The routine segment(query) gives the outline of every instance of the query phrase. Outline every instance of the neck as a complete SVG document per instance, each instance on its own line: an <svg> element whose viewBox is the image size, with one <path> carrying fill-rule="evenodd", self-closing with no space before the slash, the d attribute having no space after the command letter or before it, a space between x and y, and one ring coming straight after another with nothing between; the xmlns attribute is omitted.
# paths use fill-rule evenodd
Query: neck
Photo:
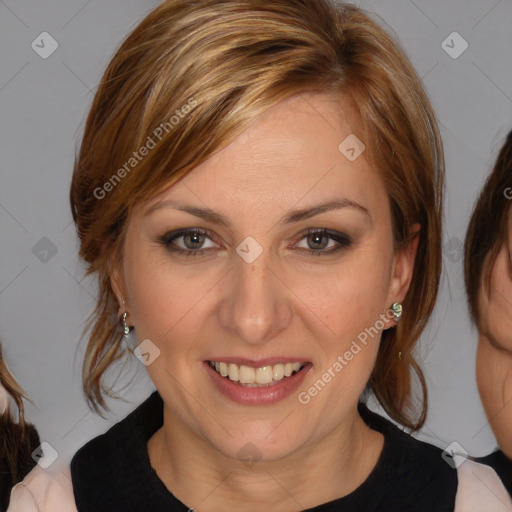
<svg viewBox="0 0 512 512"><path fill-rule="evenodd" d="M273 512L287 512L304 510L342 497L350 493L364 482L376 464L382 450L384 439L381 434L368 428L355 409L352 416L320 440L298 449L285 458L278 460L262 460L251 463L225 456L187 426L180 423L164 406L164 426L148 441L148 452L152 467L169 491L178 499L188 506L202 512L235 509L240 512L258 512L266 506L272 507Z"/></svg>

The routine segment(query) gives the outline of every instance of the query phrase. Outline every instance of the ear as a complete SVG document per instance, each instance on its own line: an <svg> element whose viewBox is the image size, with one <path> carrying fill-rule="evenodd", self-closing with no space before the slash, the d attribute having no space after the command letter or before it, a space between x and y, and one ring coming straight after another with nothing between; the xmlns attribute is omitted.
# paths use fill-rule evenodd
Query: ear
<svg viewBox="0 0 512 512"><path fill-rule="evenodd" d="M417 223L411 227L408 242L396 252L393 263L386 307L388 309L394 302L403 302L409 289L413 274L420 235L421 225Z"/></svg>

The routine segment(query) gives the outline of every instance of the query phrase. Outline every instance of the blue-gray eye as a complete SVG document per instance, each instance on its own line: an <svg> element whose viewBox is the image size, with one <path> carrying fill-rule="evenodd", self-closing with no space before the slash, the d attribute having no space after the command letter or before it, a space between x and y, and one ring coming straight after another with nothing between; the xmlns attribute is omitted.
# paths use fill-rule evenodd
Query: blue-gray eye
<svg viewBox="0 0 512 512"><path fill-rule="evenodd" d="M182 254L194 255L201 254L203 250L213 248L217 246L207 231L199 229L189 229L187 230L181 230L173 232L169 232L159 239L160 241L168 250ZM210 245L206 245L204 244L210 240Z"/></svg>
<svg viewBox="0 0 512 512"><path fill-rule="evenodd" d="M314 230L312 229L307 232L301 240L301 242L305 239L307 247L296 245L299 249L308 251L314 256L331 254L351 245L351 240L345 235L341 233L327 230Z"/></svg>

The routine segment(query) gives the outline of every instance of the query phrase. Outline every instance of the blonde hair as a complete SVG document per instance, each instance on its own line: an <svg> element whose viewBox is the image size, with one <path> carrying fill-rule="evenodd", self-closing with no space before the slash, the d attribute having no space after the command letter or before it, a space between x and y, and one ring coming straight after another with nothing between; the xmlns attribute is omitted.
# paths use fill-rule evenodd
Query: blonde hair
<svg viewBox="0 0 512 512"><path fill-rule="evenodd" d="M103 397L111 392L101 379L106 369L124 354L120 342L122 331L116 314L118 307L109 278L114 262L121 258L127 216L132 209L168 187L236 138L257 116L280 101L305 92L340 93L352 98L360 114L363 132L358 137L368 142L368 154L385 181L391 205L395 247L408 243L411 224L421 223L420 239L410 291L404 302L405 316L397 328L385 331L370 385L387 413L402 424L416 429L424 422L426 411L426 385L420 369L411 352L434 307L441 267L441 218L444 172L443 151L435 117L419 78L405 54L391 36L358 7L326 0L167 0L150 13L125 40L109 64L98 89L86 123L82 144L75 165L70 195L72 211L80 241L80 256L86 261L88 274L97 273L100 291L97 306L88 323L89 339L82 371L85 394L93 410L107 407ZM412 418L411 389L411 368L417 373L422 389L422 405L418 418ZM153 140L158 127L166 127L161 139L141 161L131 162L132 153Z"/></svg>

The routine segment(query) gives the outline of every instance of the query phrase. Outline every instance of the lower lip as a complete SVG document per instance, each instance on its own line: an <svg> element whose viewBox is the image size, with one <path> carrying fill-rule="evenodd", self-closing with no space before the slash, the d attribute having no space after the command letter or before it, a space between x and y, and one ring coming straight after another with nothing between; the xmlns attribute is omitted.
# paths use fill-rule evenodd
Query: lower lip
<svg viewBox="0 0 512 512"><path fill-rule="evenodd" d="M272 385L261 387L245 387L240 384L220 375L217 371L212 368L208 362L203 362L204 365L213 383L222 394L235 402L247 405L266 405L275 403L287 397L299 388L312 365L308 363L298 372L290 377L286 377Z"/></svg>

